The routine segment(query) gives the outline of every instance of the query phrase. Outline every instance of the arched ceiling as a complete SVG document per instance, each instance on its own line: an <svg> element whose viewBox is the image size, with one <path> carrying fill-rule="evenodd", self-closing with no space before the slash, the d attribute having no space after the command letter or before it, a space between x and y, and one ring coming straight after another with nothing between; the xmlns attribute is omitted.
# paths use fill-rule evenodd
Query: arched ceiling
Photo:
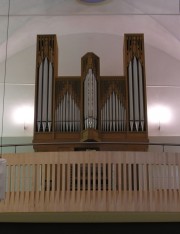
<svg viewBox="0 0 180 234"><path fill-rule="evenodd" d="M180 136L180 125L179 121L180 111L177 105L180 101L180 81L179 77L180 71L180 0L106 0L96 4L84 3L80 0L0 0L0 85L1 90L0 95L3 95L4 82L6 78L4 118L4 136L32 134L32 130L24 132L24 128L13 125L10 112L16 105L20 105L25 99L33 105L34 101L35 59L36 34L56 34L58 38L58 42L60 49L60 68L60 75L78 75L80 70L79 62L75 61L77 53L79 59L85 49L97 49L103 61L101 66L103 75L108 74L117 74L122 75L122 45L118 45L123 42L123 37L125 33L143 33L145 40L146 64L147 98L148 110L157 103L165 105L171 109L173 118L169 124L162 123L161 129L158 124L149 123L149 134L157 136ZM7 61L7 66L4 66L4 61ZM73 63L70 70L68 65Z"/></svg>
<svg viewBox="0 0 180 234"><path fill-rule="evenodd" d="M0 34L1 35L0 42L0 54L3 55L5 50L7 34L6 29L7 23L7 16L9 13L9 31L8 29L9 45L8 56L12 55L20 49L30 46L33 42L34 34L43 33L50 33L62 35L85 33L95 33L116 34L121 36L125 33L132 32L137 32L144 33L146 41L146 43L169 54L179 60L180 60L180 33L179 0L175 0L171 1L167 0L107 0L97 4L84 3L80 0L10 0L10 5L8 0L0 0L0 13L1 17Z"/></svg>

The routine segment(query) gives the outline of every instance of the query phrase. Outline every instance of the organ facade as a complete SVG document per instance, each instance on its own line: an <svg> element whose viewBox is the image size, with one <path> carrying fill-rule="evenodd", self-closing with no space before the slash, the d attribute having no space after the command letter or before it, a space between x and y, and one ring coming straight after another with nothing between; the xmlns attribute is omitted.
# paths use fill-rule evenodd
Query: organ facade
<svg viewBox="0 0 180 234"><path fill-rule="evenodd" d="M58 76L58 47L56 35L37 35L36 68L35 95L34 137L33 135L34 151L68 151L95 150L116 151L120 150L125 151L146 151L148 139L147 116L146 86L145 69L144 34L124 34L124 55L123 59L124 67L124 76L100 76L100 58L92 52L86 53L81 59L81 76L61 77Z"/></svg>

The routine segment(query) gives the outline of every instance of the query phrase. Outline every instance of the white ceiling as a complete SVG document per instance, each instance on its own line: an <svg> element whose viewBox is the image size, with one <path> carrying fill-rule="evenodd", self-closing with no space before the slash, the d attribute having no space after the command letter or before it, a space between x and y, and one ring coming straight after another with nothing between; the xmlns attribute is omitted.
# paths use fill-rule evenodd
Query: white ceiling
<svg viewBox="0 0 180 234"><path fill-rule="evenodd" d="M123 75L122 57L123 39L124 33L143 33L145 38L146 73L147 87L147 95L148 111L157 104L162 105L170 109L172 117L170 123L164 123L159 118L160 124L149 121L149 134L152 136L180 136L180 110L179 106L180 100L180 0L107 0L96 5L92 4L83 3L79 0L0 0L0 80L1 84L0 88L2 125L1 135L6 136L32 136L32 126L24 129L24 126L16 125L12 120L13 111L19 106L27 104L33 106L34 102L35 60L35 47L37 34L56 34L58 38L59 52L59 75L80 75L80 57L86 52L92 50L101 58L101 75Z"/></svg>

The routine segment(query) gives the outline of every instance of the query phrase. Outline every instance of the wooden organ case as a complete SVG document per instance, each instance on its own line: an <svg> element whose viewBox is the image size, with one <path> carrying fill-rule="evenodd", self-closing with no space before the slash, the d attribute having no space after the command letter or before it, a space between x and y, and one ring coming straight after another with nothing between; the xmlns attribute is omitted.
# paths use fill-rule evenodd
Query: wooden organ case
<svg viewBox="0 0 180 234"><path fill-rule="evenodd" d="M81 58L81 77L58 77L57 71L58 69L58 48L56 35L37 35L36 70L35 95L34 136L33 134L34 151L77 151L81 150L122 151L147 151L147 147L148 138L146 93L145 64L144 47L144 34L124 34L124 76L100 76L100 58L90 51Z"/></svg>

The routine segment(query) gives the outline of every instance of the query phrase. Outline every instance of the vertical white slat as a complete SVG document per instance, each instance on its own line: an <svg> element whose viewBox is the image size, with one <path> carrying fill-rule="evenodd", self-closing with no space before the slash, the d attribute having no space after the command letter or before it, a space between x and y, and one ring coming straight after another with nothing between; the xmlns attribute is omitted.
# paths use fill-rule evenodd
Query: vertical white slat
<svg viewBox="0 0 180 234"><path fill-rule="evenodd" d="M128 175L128 202L130 205L129 209L131 209L129 210L133 209L132 200L132 177L131 164L132 166L131 161L128 161L127 167L128 171L127 173Z"/></svg>
<svg viewBox="0 0 180 234"><path fill-rule="evenodd" d="M121 159L118 164L118 199L119 203L118 204L118 209L120 209L122 201L122 192L123 194L122 187L122 172L121 168L122 166Z"/></svg>
<svg viewBox="0 0 180 234"><path fill-rule="evenodd" d="M76 180L75 167L75 163L73 163L72 166L72 193L71 191L72 195L72 203L75 203L76 202L75 198L76 190L75 184Z"/></svg>
<svg viewBox="0 0 180 234"><path fill-rule="evenodd" d="M51 172L50 176L51 180L51 187L50 198L50 202L52 205L53 208L54 206L55 197L56 187L56 179L57 181L56 174L56 165L54 161L51 165Z"/></svg>
<svg viewBox="0 0 180 234"><path fill-rule="evenodd" d="M19 181L20 183L19 179L20 175L19 177L19 165L17 164L18 165L14 165L14 208L13 206L14 210L17 210L18 209L19 199Z"/></svg>
<svg viewBox="0 0 180 234"><path fill-rule="evenodd" d="M77 202L80 203L81 191L81 163L77 163Z"/></svg>
<svg viewBox="0 0 180 234"><path fill-rule="evenodd" d="M50 182L51 178L50 177L50 168L51 164L46 164L46 188L45 195L45 199L47 203L48 206L50 195L51 186Z"/></svg>
<svg viewBox="0 0 180 234"><path fill-rule="evenodd" d="M81 195L81 207L85 207L86 200L85 191L85 164L83 161L81 165L82 165L82 168L81 172L82 170L81 178L82 182Z"/></svg>
<svg viewBox="0 0 180 234"><path fill-rule="evenodd" d="M9 180L11 180L11 184L10 191L11 192L10 195L10 204L12 208L15 208L11 205L15 204L15 165L11 165L11 169L9 170L11 170L11 174L10 175L11 179Z"/></svg>
<svg viewBox="0 0 180 234"><path fill-rule="evenodd" d="M67 170L66 175L67 173L67 180L66 184L67 182L66 187L66 193L65 197L66 203L68 207L69 210L70 200L70 179L71 181L70 175L71 171L70 173L70 162L68 158L68 160L66 170Z"/></svg>
<svg viewBox="0 0 180 234"><path fill-rule="evenodd" d="M35 204L38 204L39 202L39 194L41 190L41 182L40 184L41 180L41 173L40 164L38 163L34 166L36 166L35 169L36 167L35 178Z"/></svg>
<svg viewBox="0 0 180 234"><path fill-rule="evenodd" d="M177 190L178 194L178 202L177 209L180 210L180 156L178 153L177 158L178 172L178 192Z"/></svg>
<svg viewBox="0 0 180 234"><path fill-rule="evenodd" d="M98 160L97 167L97 179L98 183L97 188L97 195L96 199L98 200L98 204L99 204L98 210L101 210L102 209L102 205L101 190L101 165L100 160Z"/></svg>
<svg viewBox="0 0 180 234"><path fill-rule="evenodd" d="M143 165L144 164L140 163L138 168L138 172L139 184L139 199L138 200L139 204L141 204L139 208L141 212L142 208L143 200Z"/></svg>
<svg viewBox="0 0 180 234"><path fill-rule="evenodd" d="M163 200L163 209L165 210L168 208L166 207L167 201L167 182L168 174L166 160L166 154L163 154L162 157L162 161L163 173L162 178L163 176L163 182L162 180L163 186L162 184L163 188L162 186Z"/></svg>
<svg viewBox="0 0 180 234"><path fill-rule="evenodd" d="M177 172L177 168L176 159L176 154L174 154L173 157L172 171L173 183L173 198L174 196L173 203L173 207L175 211L177 207L176 208L177 200L177 174L176 176Z"/></svg>
<svg viewBox="0 0 180 234"><path fill-rule="evenodd" d="M66 167L65 169L66 165L64 161L62 164L62 177L61 178L62 182L60 183L62 183L61 198L62 210L64 210L65 199L65 195L66 183L66 178L67 180L66 175Z"/></svg>
<svg viewBox="0 0 180 234"><path fill-rule="evenodd" d="M93 180L93 186L92 197L92 201L91 199L92 203L92 204L93 209L96 205L96 164L97 163L93 162L93 166L92 170L93 170L92 176Z"/></svg>
<svg viewBox="0 0 180 234"><path fill-rule="evenodd" d="M153 164L152 166L153 160L151 159L148 166L149 183L149 201L150 205L149 203L150 209L149 207L150 211L153 211L153 199L154 195L153 197L154 192L153 181Z"/></svg>
<svg viewBox="0 0 180 234"><path fill-rule="evenodd" d="M159 183L158 188L159 186L159 202L160 208L163 212L164 207L163 194L163 170L164 170L162 162L162 156L164 155L159 155L159 153L157 158L158 160L158 171Z"/></svg>
<svg viewBox="0 0 180 234"><path fill-rule="evenodd" d="M60 166L60 162L58 161L57 165L56 163L57 168L56 181L56 186L57 188L56 190L55 203L56 201L58 205L60 201L61 192L61 188L60 186L61 180L61 176L60 172L61 174L60 168L61 170Z"/></svg>
<svg viewBox="0 0 180 234"><path fill-rule="evenodd" d="M87 169L88 170L87 175L87 198L86 202L89 203L86 205L90 207L91 201L91 188L92 190L91 184L92 180L91 171L91 165L92 165L90 161L91 160L88 160Z"/></svg>
<svg viewBox="0 0 180 234"><path fill-rule="evenodd" d="M34 207L35 193L35 166L33 162L31 165L30 163L30 207L31 205L30 209L33 211L34 211Z"/></svg>
<svg viewBox="0 0 180 234"><path fill-rule="evenodd" d="M111 209L111 204L112 206L111 201L111 199L112 195L111 197L112 191L111 193L112 182L111 184L112 180L111 167L111 162L109 158L108 163L108 194L107 192L108 197L107 195L108 209L112 210Z"/></svg>
<svg viewBox="0 0 180 234"><path fill-rule="evenodd" d="M148 208L146 207L148 202L148 187L147 178L148 180L147 175L147 164L148 163L144 162L143 166L142 170L143 168L143 203L145 207L146 210Z"/></svg>
<svg viewBox="0 0 180 234"><path fill-rule="evenodd" d="M136 207L138 206L138 195L139 191L137 190L139 190L138 186L137 175L138 170L136 161L136 157L134 155L133 170L133 183L132 181L133 185L133 189L134 199L133 198L134 202L134 207L136 211Z"/></svg>
<svg viewBox="0 0 180 234"><path fill-rule="evenodd" d="M44 197L45 195L45 164L41 164L41 187L42 189L40 193L40 203L39 201L40 205L39 203L40 207L40 210L43 210L44 205L45 201Z"/></svg>

